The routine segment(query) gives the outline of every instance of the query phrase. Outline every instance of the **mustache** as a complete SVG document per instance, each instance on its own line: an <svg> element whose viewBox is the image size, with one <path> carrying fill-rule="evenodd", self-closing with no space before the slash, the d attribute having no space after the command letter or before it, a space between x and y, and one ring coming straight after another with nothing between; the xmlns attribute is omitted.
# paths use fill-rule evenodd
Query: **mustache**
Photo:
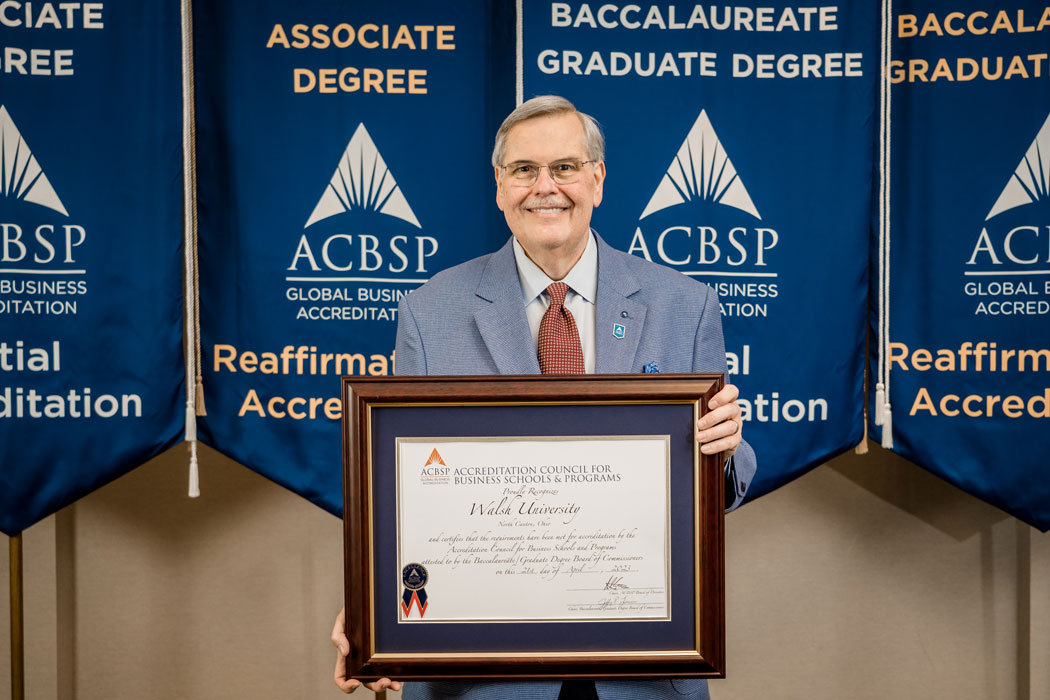
<svg viewBox="0 0 1050 700"><path fill-rule="evenodd" d="M562 198L554 197L547 197L524 202L519 207L520 209L565 208L571 207L571 202Z"/></svg>

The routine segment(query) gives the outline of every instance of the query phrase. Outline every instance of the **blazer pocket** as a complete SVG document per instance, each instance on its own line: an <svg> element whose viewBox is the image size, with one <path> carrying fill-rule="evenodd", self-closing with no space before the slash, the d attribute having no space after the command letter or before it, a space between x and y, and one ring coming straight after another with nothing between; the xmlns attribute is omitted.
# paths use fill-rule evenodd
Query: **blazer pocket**
<svg viewBox="0 0 1050 700"><path fill-rule="evenodd" d="M704 697L699 695L701 691L701 687L704 681L697 679L671 679L671 685L678 694L685 696L693 696Z"/></svg>

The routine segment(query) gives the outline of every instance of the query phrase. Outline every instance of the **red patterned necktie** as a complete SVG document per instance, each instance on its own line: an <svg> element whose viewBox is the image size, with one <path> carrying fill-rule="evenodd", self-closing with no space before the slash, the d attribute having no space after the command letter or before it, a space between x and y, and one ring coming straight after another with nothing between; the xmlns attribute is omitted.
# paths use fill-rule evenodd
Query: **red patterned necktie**
<svg viewBox="0 0 1050 700"><path fill-rule="evenodd" d="M538 339L538 356L542 374L581 374L586 372L579 334L575 321L571 313L564 305L565 297L569 287L563 282L556 282L546 287L550 303L540 323Z"/></svg>

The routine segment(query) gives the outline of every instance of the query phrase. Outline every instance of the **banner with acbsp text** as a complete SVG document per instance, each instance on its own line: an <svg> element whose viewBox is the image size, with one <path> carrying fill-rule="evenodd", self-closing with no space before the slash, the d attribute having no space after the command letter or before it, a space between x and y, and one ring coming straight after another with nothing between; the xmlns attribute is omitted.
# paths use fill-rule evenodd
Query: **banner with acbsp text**
<svg viewBox="0 0 1050 700"><path fill-rule="evenodd" d="M774 1L757 6L676 2L627 4L525 0L522 30L523 99L548 92L565 96L603 125L607 141L606 197L594 217L594 226L613 246L678 270L712 286L720 296L730 380L740 387L746 438L759 456L759 470L748 498L760 496L860 442L863 431L863 374L870 221L877 100L879 19L877 2L804 6Z"/></svg>
<svg viewBox="0 0 1050 700"><path fill-rule="evenodd" d="M13 534L135 467L180 440L184 426L185 406L182 356L181 103L179 3L170 1L141 3L100 3L0 2L2 33L0 60L0 531Z"/></svg>
<svg viewBox="0 0 1050 700"><path fill-rule="evenodd" d="M197 88L201 327L207 416L200 419L202 439L233 458L334 513L341 512L340 375L391 375L399 299L441 270L499 247L508 235L496 208L490 154L498 121L513 108L514 63L512 5L478 0L444 4L411 0L374 4L315 0L297 3L237 0L195 7L195 79Z"/></svg>
<svg viewBox="0 0 1050 700"><path fill-rule="evenodd" d="M1047 469L1047 427L1050 416L1050 69L1050 8L1021 3L1002 9L971 0L951 2L894 2L892 58L891 181L888 294L877 301L889 313L888 326L876 339L882 355L873 362L874 377L887 365L893 449L939 476L1044 531L1050 528L1050 473ZM872 426L879 436L885 427Z"/></svg>

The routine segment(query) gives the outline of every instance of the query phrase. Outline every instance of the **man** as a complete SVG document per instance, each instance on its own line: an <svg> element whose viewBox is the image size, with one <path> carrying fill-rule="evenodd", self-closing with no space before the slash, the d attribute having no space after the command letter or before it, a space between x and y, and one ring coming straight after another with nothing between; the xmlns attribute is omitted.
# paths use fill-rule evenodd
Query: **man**
<svg viewBox="0 0 1050 700"><path fill-rule="evenodd" d="M442 272L400 302L396 350L398 375L492 374L678 372L727 371L718 300L712 289L668 268L613 250L590 229L592 210L602 202L605 173L603 136L597 123L561 97L541 96L524 103L507 117L497 135L492 159L497 189L496 200L513 235L501 250ZM405 689L404 698L458 698L473 700L508 697L550 700L572 698L708 698L706 681L678 681L620 682L410 683ZM726 466L727 511L739 505L755 471L755 454L741 438L742 423L736 388L729 383L709 401L710 412L697 423L696 438L705 454L724 451L730 458ZM346 692L353 692L361 683L344 679L347 644L341 612L331 637L338 650L335 683ZM367 687L400 689L400 682L383 679Z"/></svg>

